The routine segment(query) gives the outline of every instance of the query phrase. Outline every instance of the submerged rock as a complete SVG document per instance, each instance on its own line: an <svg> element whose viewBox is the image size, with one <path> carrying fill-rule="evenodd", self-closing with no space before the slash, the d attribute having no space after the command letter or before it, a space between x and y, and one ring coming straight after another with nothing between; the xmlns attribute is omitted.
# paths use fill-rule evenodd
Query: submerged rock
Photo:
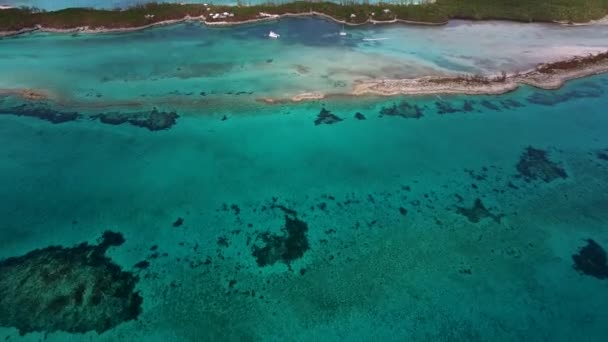
<svg viewBox="0 0 608 342"><path fill-rule="evenodd" d="M604 149L596 152L596 157L601 160L606 161L608 161L608 149Z"/></svg>
<svg viewBox="0 0 608 342"><path fill-rule="evenodd" d="M184 220L182 217L179 217L176 219L177 220L173 222L172 226L175 227L179 227L183 224Z"/></svg>
<svg viewBox="0 0 608 342"><path fill-rule="evenodd" d="M511 109L524 107L525 105L520 102L517 101L512 99L506 99L508 100L504 100L500 101L501 105L506 109Z"/></svg>
<svg viewBox="0 0 608 342"><path fill-rule="evenodd" d="M527 181L540 179L547 183L557 179L562 178L564 179L568 177L564 169L562 168L556 163L548 159L547 152L542 150L533 148L530 145L521 156L516 168L521 176Z"/></svg>
<svg viewBox="0 0 608 342"><path fill-rule="evenodd" d="M530 103L547 106L552 106L572 100L576 99L585 98L595 98L600 97L604 92L600 89L589 88L584 90L561 91L552 91L536 92L526 98L526 100Z"/></svg>
<svg viewBox="0 0 608 342"><path fill-rule="evenodd" d="M0 108L0 115L14 115L19 116L32 117L47 121L56 124L77 120L80 116L80 114L76 112L64 112L41 106L35 106L24 104L22 105L6 108Z"/></svg>
<svg viewBox="0 0 608 342"><path fill-rule="evenodd" d="M261 267L274 264L280 261L289 265L291 262L302 257L309 248L309 243L307 237L308 227L306 223L296 218L293 219L286 215L285 218L285 226L282 230L283 234L281 235L267 233L261 234L261 239L264 245L262 248L254 244L252 254L255 258L258 265Z"/></svg>
<svg viewBox="0 0 608 342"><path fill-rule="evenodd" d="M484 100L480 102L481 105L488 109L496 111L501 111L501 108L497 105L492 102L487 100Z"/></svg>
<svg viewBox="0 0 608 342"><path fill-rule="evenodd" d="M355 112L354 118L358 120L366 120L366 119L365 115L359 112L357 112L356 114Z"/></svg>
<svg viewBox="0 0 608 342"><path fill-rule="evenodd" d="M437 109L437 113L441 115L445 114L462 113L466 113L474 111L474 105L473 107L474 102L469 100L465 100L461 107L456 106L454 102L443 101L439 101L435 102L436 107Z"/></svg>
<svg viewBox="0 0 608 342"><path fill-rule="evenodd" d="M129 113L121 112L114 112L104 113L93 116L94 118L98 118L102 123L114 125L118 125L126 123L139 127L143 127L153 131L168 129L175 125L179 115L174 112L170 112L158 111L155 107L153 110L144 112L133 112Z"/></svg>
<svg viewBox="0 0 608 342"><path fill-rule="evenodd" d="M592 276L600 279L604 279L608 278L608 267L606 251L592 239L588 239L586 246L580 248L579 253L571 256L574 262L573 268L586 275Z"/></svg>
<svg viewBox="0 0 608 342"><path fill-rule="evenodd" d="M397 116L405 118L413 118L418 119L424 116L423 115L422 111L418 105L412 105L405 101L401 101L400 103L394 104L390 107L382 107L380 111L380 116Z"/></svg>
<svg viewBox="0 0 608 342"><path fill-rule="evenodd" d="M487 209L481 200L481 199L477 198L471 208L461 207L457 207L457 212L462 215L466 217L469 221L473 223L479 223L482 219L487 218L492 218L495 222L500 223L501 219L504 215L500 214L494 214Z"/></svg>
<svg viewBox="0 0 608 342"><path fill-rule="evenodd" d="M322 108L317 118L314 122L315 125L326 124L333 124L344 120L324 108Z"/></svg>
<svg viewBox="0 0 608 342"><path fill-rule="evenodd" d="M138 278L131 273L123 271L105 255L108 247L121 245L125 241L120 233L106 232L98 245L81 244L71 248L53 246L32 251L22 256L10 258L0 261L0 326L17 328L20 333L65 331L75 333L94 331L102 333L126 321L136 319L141 312L142 298L139 293L134 291Z"/></svg>

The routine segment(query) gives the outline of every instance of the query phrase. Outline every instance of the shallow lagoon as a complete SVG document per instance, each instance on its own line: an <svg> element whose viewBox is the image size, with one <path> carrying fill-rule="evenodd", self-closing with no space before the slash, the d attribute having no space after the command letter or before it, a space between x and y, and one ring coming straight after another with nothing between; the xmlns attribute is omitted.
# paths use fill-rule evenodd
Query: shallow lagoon
<svg viewBox="0 0 608 342"><path fill-rule="evenodd" d="M246 95L225 94L245 89L278 92L277 87L307 84L285 71L297 60L322 73L328 68L305 58L326 51L331 56L354 56L383 65L407 55L400 44L333 46L291 31L290 25L309 25L308 20L279 22L288 39L275 41L230 38L268 30L268 26L213 30L184 25L118 35L82 36L34 34L0 41L2 86L41 87L61 93L66 105L50 104L62 110L94 111L157 107L177 110L180 116L172 128L154 132L131 125L108 125L84 117L60 124L8 114L0 115L0 218L0 260L52 245L73 246L84 241L94 244L106 229L123 233L126 243L107 250L107 256L125 271L137 275L143 303L138 319L127 321L102 333L72 334L56 331L20 334L15 327L0 327L0 337L14 341L46 340L161 341L252 340L395 340L481 341L498 340L602 341L606 333L606 281L575 271L572 258L589 238L608 249L608 139L607 135L608 76L598 76L574 81L556 92L526 88L501 96L463 96L336 99L296 104L262 105ZM307 247L292 260L261 266L255 252L267 235L282 236L287 214L305 223ZM547 152L550 159L568 175L548 182L527 177L517 167L528 145ZM563 51L563 46L596 47L595 30L553 40L548 32L562 28L542 26L544 37L534 42ZM221 63L224 57L246 67L206 68L221 74L199 74L189 83L195 60ZM449 63L414 57L408 63L429 65L432 70L458 70ZM398 36L404 27L384 27L352 34ZM476 27L457 22L432 41L449 41L453 30L470 30ZM341 119L330 125L314 123L323 107ZM401 117L395 108L417 108L422 116L417 119ZM22 100L2 97L0 109L13 108ZM441 57L443 43L432 50L412 43L412 47ZM246 65L255 60L278 67L269 71ZM199 93L203 88L221 92L221 101ZM271 54L282 54L275 64L264 61ZM487 210L471 211L477 198ZM534 61L512 60L518 68ZM186 77L180 77L175 65L182 65ZM199 41L207 54L192 47ZM319 30L336 31L335 24ZM171 92L197 92L195 96ZM0 277L0 290L8 280ZM473 66L485 65L473 58Z"/></svg>
<svg viewBox="0 0 608 342"><path fill-rule="evenodd" d="M441 106L437 98L407 100L423 109L422 119L380 116L382 109L404 99L317 102L298 105L254 108L249 114L228 115L227 121L200 111L198 115L182 117L171 130L153 132L127 125L113 126L82 120L55 125L32 118L0 116L3 152L0 175L3 225L0 257L15 256L50 245L71 246L83 241L94 241L107 228L125 234L126 245L110 249L108 255L121 266L138 274L144 309L138 321L124 323L100 335L99 340L205 340L218 339L356 340L363 339L504 340L522 339L568 341L575 339L600 340L605 331L606 281L575 272L571 258L589 237L606 247L608 163L596 154L607 147L607 77L572 82L559 93L550 93L540 105L536 91L527 88L501 97L466 97L474 103L471 112L462 111L464 97L445 97ZM252 244L262 232L280 233L285 213L280 206L297 211L297 217L307 223L310 249L288 267L281 262L260 268L252 254ZM569 178L546 182L519 178L515 165L528 144L545 151L566 170ZM471 206L478 197L495 216L472 222L457 209ZM329 125L312 124L322 106L345 120ZM48 341L97 339L95 332L77 336L55 331L46 336ZM0 328L0 335L15 340L39 339L42 335L34 332L20 339L15 328ZM132 266L147 259L151 266L143 271ZM457 110L450 114L437 114L447 106ZM366 120L353 119L354 112L365 114ZM167 255L154 256L151 247Z"/></svg>
<svg viewBox="0 0 608 342"><path fill-rule="evenodd" d="M565 27L556 25L455 21L446 26L434 27L395 25L347 28L347 37L339 37L340 25L321 19L305 18L226 28L207 27L192 23L119 34L86 35L36 33L0 40L0 88L30 88L47 90L64 105L81 106L108 106L120 103L166 105L176 107L198 107L201 101L226 103L249 101L265 97L286 98L303 92L348 93L354 81L384 78L399 78L468 73L484 74L527 70L542 62L604 50L608 45L605 38L608 26ZM265 37L271 29L283 35L277 41ZM379 38L387 40L365 41Z"/></svg>

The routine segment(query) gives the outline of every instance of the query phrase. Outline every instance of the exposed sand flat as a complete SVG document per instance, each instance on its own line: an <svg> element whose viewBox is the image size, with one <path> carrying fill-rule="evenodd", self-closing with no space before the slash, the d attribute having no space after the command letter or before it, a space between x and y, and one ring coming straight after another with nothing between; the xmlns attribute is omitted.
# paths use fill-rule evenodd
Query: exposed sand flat
<svg viewBox="0 0 608 342"><path fill-rule="evenodd" d="M486 94L491 95L500 94L512 91L518 88L521 83L544 89L556 89L561 87L566 81L587 76L608 72L608 52L584 57L577 57L553 63L539 65L536 69L527 72L510 75L503 78L465 77L427 77L412 79L408 79L361 81L355 85L352 94L356 96L365 95L379 95L383 96L402 95L454 94Z"/></svg>
<svg viewBox="0 0 608 342"><path fill-rule="evenodd" d="M325 98L325 94L324 94L320 92L309 92L305 93L299 94L293 97L292 96L292 101L297 102L308 100L317 100Z"/></svg>
<svg viewBox="0 0 608 342"><path fill-rule="evenodd" d="M479 83L456 79L436 77L422 77L424 78L396 80L365 81L355 84L352 94L356 96L367 95L379 95L383 96L406 95L452 94L467 94L471 95L478 94L500 94L515 90L519 85L510 79L500 82Z"/></svg>

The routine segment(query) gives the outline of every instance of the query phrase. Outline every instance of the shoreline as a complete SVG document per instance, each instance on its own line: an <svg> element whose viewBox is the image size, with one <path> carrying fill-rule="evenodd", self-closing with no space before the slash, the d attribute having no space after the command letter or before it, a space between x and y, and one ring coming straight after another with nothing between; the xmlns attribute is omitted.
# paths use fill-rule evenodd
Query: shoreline
<svg viewBox="0 0 608 342"><path fill-rule="evenodd" d="M375 20L370 17L364 21L355 23L342 20L321 12L313 11L298 13L268 14L267 16L253 18L244 20L224 21L219 21L209 20L206 15L194 16L188 15L178 19L164 20L143 25L128 27L107 28L103 26L92 28L88 26L79 26L71 28L57 28L38 25L13 31L0 31L0 38L11 37L34 32L59 33L79 33L92 34L115 33L130 32L165 26L178 24L188 22L199 22L204 25L211 27L227 27L245 25L266 22L278 21L284 18L311 17L317 17L331 21L335 23L352 27L357 27L367 25L390 25L395 24L425 26L443 26L449 24L450 20L439 22L432 22L418 21L395 18L388 20ZM567 26L604 25L608 23L608 15L604 18L581 23L570 23L558 21L546 22L548 24ZM473 22L496 21L491 19L486 20L484 19L480 20L466 19ZM504 21L518 22L514 20L506 20Z"/></svg>
<svg viewBox="0 0 608 342"><path fill-rule="evenodd" d="M142 26L132 27L111 28L99 27L91 29L87 26L81 26L72 28L64 29L48 27L38 26L31 28L26 28L16 31L0 31L0 38L17 36L23 34L38 32L49 33L77 33L92 34L115 33L131 32L143 30L151 28L173 25L183 23L196 21L205 23L205 16L196 17L186 16L180 19L166 20L157 22Z"/></svg>
<svg viewBox="0 0 608 342"><path fill-rule="evenodd" d="M65 29L40 26L25 28L15 31L0 31L0 38L19 36L23 34L38 32L49 33L74 33L95 34L114 33L133 32L157 27L173 25L188 22L199 22L204 25L211 27L228 27L267 22L277 21L284 18L311 17L319 17L336 23L353 27L368 25L382 25L399 24L410 25L433 26L440 26L447 25L449 21L437 23L396 19L384 21L369 18L365 21L360 23L350 23L346 21L338 19L323 13L312 11L313 12L295 13L288 13L238 21L210 21L203 15L196 17L186 16L180 19L165 20L141 26L112 28L99 27L91 28L88 26L81 26Z"/></svg>

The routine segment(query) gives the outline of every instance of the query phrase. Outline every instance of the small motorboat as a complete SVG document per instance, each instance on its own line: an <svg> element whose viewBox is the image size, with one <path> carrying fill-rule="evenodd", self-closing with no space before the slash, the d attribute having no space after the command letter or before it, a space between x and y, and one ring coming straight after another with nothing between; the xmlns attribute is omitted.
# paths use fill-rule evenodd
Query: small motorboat
<svg viewBox="0 0 608 342"><path fill-rule="evenodd" d="M280 35L279 34L274 32L275 31L270 31L268 35L268 37L273 38L271 39L276 39L280 37Z"/></svg>
<svg viewBox="0 0 608 342"><path fill-rule="evenodd" d="M347 34L344 30L344 26L343 26L341 31L339 33L340 36L347 36Z"/></svg>

